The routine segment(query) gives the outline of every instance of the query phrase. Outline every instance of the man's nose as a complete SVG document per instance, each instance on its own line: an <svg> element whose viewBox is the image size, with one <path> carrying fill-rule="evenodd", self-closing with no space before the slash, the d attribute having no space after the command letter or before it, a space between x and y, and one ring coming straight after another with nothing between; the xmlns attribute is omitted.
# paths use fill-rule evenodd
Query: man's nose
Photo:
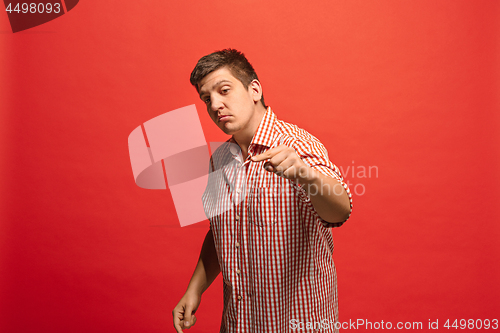
<svg viewBox="0 0 500 333"><path fill-rule="evenodd" d="M212 111L216 112L217 111L224 107L224 106L221 99L216 96L215 96L211 98L211 107Z"/></svg>

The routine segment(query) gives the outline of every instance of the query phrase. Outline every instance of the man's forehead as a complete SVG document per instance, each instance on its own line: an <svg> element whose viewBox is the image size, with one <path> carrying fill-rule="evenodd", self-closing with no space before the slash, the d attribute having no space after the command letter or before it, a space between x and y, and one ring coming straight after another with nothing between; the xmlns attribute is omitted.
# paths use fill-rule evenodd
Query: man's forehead
<svg viewBox="0 0 500 333"><path fill-rule="evenodd" d="M238 81L227 68L220 68L204 77L199 84L199 92L201 96L201 94L225 83L234 83Z"/></svg>

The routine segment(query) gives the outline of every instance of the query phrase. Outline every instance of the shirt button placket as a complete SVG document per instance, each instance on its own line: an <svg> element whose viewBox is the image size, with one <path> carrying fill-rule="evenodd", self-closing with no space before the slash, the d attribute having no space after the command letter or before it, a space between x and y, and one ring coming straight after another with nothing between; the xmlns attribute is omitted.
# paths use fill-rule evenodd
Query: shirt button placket
<svg viewBox="0 0 500 333"><path fill-rule="evenodd" d="M240 277L241 272L240 269L237 268L234 270L237 276L236 277L238 288L238 294L237 299L240 304L243 298L242 293L243 293L242 288ZM235 245L236 251L235 249L236 257L236 265L238 265L238 259L240 244L237 239L236 243L235 241ZM236 214L235 219L237 223L240 222L240 215ZM240 192L238 189L237 192Z"/></svg>
<svg viewBox="0 0 500 333"><path fill-rule="evenodd" d="M239 234L238 230L240 229L241 217L238 212L239 204L245 201L245 193L246 189L245 185L246 179L246 170L243 165L239 155L239 149L235 146L231 146L231 152L236 156L237 154L236 173L234 188L234 206L236 214L235 217L235 232L234 237L235 241L234 256L234 263L237 268L239 264L239 257L240 243L238 238ZM242 304L243 296L244 292L242 286L240 269L236 268L233 271L237 274L234 276L235 288L234 292L237 296L236 297L237 303ZM238 306L238 317L242 316L241 307Z"/></svg>

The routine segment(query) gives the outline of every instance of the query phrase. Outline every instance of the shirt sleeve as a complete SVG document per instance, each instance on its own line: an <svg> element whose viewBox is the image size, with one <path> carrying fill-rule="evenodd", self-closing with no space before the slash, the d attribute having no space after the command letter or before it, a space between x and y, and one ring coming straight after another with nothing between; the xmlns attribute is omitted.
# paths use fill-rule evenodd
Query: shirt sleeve
<svg viewBox="0 0 500 333"><path fill-rule="evenodd" d="M352 194L338 167L329 160L327 151L323 144L319 140L312 136L306 140L302 140L294 139L292 145L297 153L306 164L312 168L320 172L326 176L334 178L340 183L345 190L349 198L350 208L349 215L344 222L332 223L328 222L322 219L313 208L315 214L321 222L327 223L328 227L339 227L345 223L352 213ZM302 196L310 200L305 191L301 186L298 186Z"/></svg>

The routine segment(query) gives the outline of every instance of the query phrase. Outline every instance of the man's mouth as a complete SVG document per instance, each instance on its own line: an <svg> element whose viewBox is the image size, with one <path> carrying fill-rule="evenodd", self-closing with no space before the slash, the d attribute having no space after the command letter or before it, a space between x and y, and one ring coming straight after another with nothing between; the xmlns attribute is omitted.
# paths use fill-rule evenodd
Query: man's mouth
<svg viewBox="0 0 500 333"><path fill-rule="evenodd" d="M228 120L230 116L228 115L220 115L219 117L218 115L218 119L219 123L221 121Z"/></svg>

